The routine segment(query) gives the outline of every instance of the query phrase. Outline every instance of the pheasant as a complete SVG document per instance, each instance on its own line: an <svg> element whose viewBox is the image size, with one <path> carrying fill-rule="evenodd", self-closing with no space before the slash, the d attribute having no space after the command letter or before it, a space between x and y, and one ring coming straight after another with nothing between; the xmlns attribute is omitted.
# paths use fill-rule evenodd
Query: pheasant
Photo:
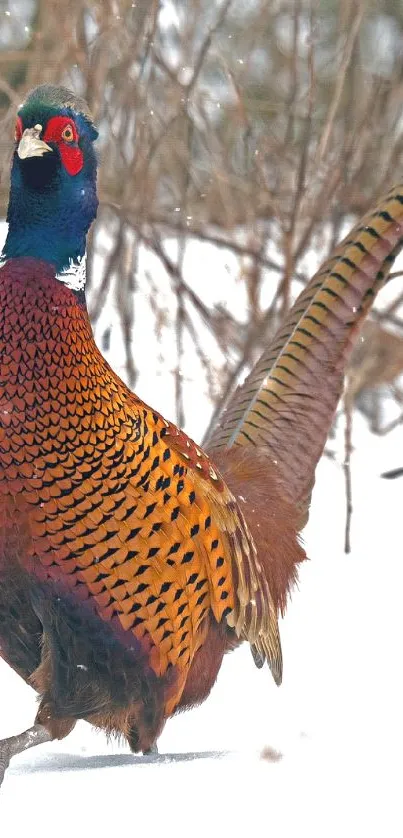
<svg viewBox="0 0 403 838"><path fill-rule="evenodd" d="M0 266L0 655L39 693L39 707L33 727L0 743L0 780L12 756L38 743L67 736L79 718L126 739L133 752L152 752L166 720L177 711L198 704L209 695L225 653L247 640L258 668L267 662L277 684L281 683L282 659L278 623L305 553L298 534L307 520L314 475L343 385L343 374L357 331L401 246L403 233L403 186L394 189L352 231L303 291L267 351L231 400L203 449L131 392L108 365L95 344L85 304L85 238L97 211L95 139L98 135L85 101L64 88L44 84L30 93L18 112L12 165L7 237Z"/></svg>

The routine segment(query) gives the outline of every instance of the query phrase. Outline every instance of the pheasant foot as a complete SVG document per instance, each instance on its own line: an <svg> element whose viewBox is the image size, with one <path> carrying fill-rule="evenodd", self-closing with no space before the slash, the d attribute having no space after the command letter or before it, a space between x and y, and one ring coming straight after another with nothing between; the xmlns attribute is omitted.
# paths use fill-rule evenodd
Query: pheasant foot
<svg viewBox="0 0 403 838"><path fill-rule="evenodd" d="M158 755L159 751L158 752L158 747L156 743L154 743L154 744L150 746L151 747L143 751L143 755L147 756L148 755Z"/></svg>
<svg viewBox="0 0 403 838"><path fill-rule="evenodd" d="M52 737L49 731L41 725L35 723L32 727L19 734L0 741L0 786L2 784L6 770L9 765L11 759L18 754L23 752L34 746L50 741Z"/></svg>

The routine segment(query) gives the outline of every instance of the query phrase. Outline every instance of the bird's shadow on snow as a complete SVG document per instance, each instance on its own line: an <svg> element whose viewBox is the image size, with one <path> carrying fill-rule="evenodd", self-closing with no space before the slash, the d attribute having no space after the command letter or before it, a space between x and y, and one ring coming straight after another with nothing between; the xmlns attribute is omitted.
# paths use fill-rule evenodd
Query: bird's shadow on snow
<svg viewBox="0 0 403 838"><path fill-rule="evenodd" d="M14 775L31 774L42 772L82 771L94 769L127 767L145 765L165 765L171 763L181 763L209 759L217 760L230 755L230 751L204 751L200 752L156 754L138 756L130 754L120 754L88 755L64 753L47 754L42 757L38 756L30 762L12 763L9 769L9 773Z"/></svg>

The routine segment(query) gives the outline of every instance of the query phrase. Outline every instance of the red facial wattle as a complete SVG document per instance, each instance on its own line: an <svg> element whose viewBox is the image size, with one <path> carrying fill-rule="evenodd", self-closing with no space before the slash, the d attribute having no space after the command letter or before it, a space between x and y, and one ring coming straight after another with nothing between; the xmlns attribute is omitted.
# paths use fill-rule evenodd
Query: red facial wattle
<svg viewBox="0 0 403 838"><path fill-rule="evenodd" d="M51 118L47 124L43 138L46 143L53 143L57 144L61 157L62 162L68 174L73 176L79 173L83 166L83 154L78 145L78 134L76 126L72 119L64 116L57 116ZM68 140L63 138L63 134L72 138Z"/></svg>
<svg viewBox="0 0 403 838"><path fill-rule="evenodd" d="M23 133L23 125L22 120L20 116L17 116L16 124L15 129L15 141L18 142L20 141Z"/></svg>

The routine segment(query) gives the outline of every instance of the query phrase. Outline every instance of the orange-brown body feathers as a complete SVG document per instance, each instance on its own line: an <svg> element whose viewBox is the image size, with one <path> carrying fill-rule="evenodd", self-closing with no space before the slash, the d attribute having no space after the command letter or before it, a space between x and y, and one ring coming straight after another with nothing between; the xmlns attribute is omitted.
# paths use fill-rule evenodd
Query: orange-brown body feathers
<svg viewBox="0 0 403 838"><path fill-rule="evenodd" d="M263 648L276 622L276 606L271 604L269 583L256 562L252 538L235 500L212 465L198 447L132 394L107 365L94 343L86 312L73 293L57 281L47 264L26 258L12 260L0 270L0 350L3 362L0 407L0 491L3 500L0 532L1 588L9 609L16 608L11 590L25 591L41 627L46 654L37 668L39 649L32 662L19 659L13 634L6 630L3 642L9 660L39 688L47 714L63 719L82 717L125 734L144 751L155 741L164 719L180 706L183 689L190 675L185 701L200 701L212 686L225 651L246 636ZM113 649L102 677L97 658L96 632L99 645L108 644ZM143 722L136 695L149 693L155 708ZM278 679L281 674L276 633L272 663ZM10 529L22 533L10 556ZM204 645L203 666L196 660ZM59 674L59 656L67 657Z"/></svg>

